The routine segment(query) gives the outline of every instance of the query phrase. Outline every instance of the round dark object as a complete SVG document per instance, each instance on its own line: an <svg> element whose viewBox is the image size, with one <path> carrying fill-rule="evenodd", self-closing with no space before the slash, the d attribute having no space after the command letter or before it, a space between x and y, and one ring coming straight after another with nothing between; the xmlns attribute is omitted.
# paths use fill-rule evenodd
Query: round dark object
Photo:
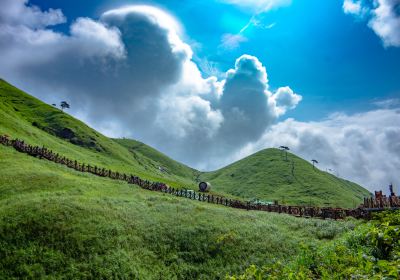
<svg viewBox="0 0 400 280"><path fill-rule="evenodd" d="M211 184L207 182L200 182L199 185L199 191L202 192L206 192L210 191L211 187Z"/></svg>

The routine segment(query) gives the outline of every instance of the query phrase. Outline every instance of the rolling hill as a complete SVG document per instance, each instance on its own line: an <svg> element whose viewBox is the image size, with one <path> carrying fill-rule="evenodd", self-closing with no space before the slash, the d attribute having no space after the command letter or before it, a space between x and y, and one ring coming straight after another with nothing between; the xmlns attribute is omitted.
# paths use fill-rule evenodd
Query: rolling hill
<svg viewBox="0 0 400 280"><path fill-rule="evenodd" d="M160 181L175 187L196 188L198 176L203 180L211 182L213 186L212 192L229 196L245 199L260 199L266 201L278 200L289 204L350 207L358 205L364 197L369 195L367 191L358 185L313 168L311 164L293 154L289 154L288 161L280 150L272 149L264 150L216 171L203 173L191 168L172 159L143 143L129 139L112 139L105 136L57 108L49 105L27 94L4 81L0 79L0 134L7 134L14 138L18 137L32 144L45 146L65 156L83 162L119 171L132 173L149 180Z"/></svg>
<svg viewBox="0 0 400 280"><path fill-rule="evenodd" d="M74 171L64 166L17 152L13 148L0 145L0 278L10 279L223 279L228 274L242 273L251 264L262 265L276 261L288 261L302 253L302 247L328 243L361 223L352 219L341 221L302 219L287 215L236 209L179 198L167 194L147 191L133 185ZM44 103L0 80L0 133L23 139L33 145L43 145L61 154L80 161L120 171L130 172L151 180L159 180L175 186L195 186L195 179L199 172L175 161L142 143L127 139L110 139L58 109ZM246 172L249 176L258 171L251 168L252 164L245 159L218 171L200 175L215 182L215 191L245 197L246 193L235 193L229 189L232 180L227 175L239 178ZM279 152L272 150L275 155L264 155L261 161L280 156ZM217 184L222 179L226 180L225 184ZM232 171L236 165L238 174ZM288 164L280 159L281 164Z"/></svg>
<svg viewBox="0 0 400 280"><path fill-rule="evenodd" d="M332 221L328 220L302 219L291 216L265 212L247 211L194 201L156 192L147 191L133 185L74 171L66 167L17 152L13 148L0 146L0 279L200 279L224 279L227 274L243 273L250 264L262 265L275 260L286 261L301 253L303 245L312 246L325 243L342 235L360 222L353 220Z"/></svg>
<svg viewBox="0 0 400 280"><path fill-rule="evenodd" d="M353 208L359 205L363 198L369 196L369 192L360 186L347 180L341 179L329 173L313 168L312 164L297 156L289 152L286 159L285 153L277 149L265 149L236 162L217 171L202 174L201 179L210 182L216 192L248 199L258 199L270 202L276 200L288 204L333 206Z"/></svg>

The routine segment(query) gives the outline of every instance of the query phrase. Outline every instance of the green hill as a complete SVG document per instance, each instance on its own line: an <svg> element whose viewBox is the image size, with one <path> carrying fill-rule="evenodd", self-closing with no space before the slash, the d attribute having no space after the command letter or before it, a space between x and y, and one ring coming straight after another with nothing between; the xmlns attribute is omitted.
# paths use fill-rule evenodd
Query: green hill
<svg viewBox="0 0 400 280"><path fill-rule="evenodd" d="M173 186L195 186L194 179L196 171L163 155L150 147L133 140L111 139L92 129L82 122L54 107L44 103L37 99L25 93L0 79L0 134L7 134L14 138L20 138L32 144L45 146L61 154L80 161L119 171L129 172L151 180L163 181Z"/></svg>
<svg viewBox="0 0 400 280"><path fill-rule="evenodd" d="M290 153L286 156L283 152L277 149L265 149L219 170L207 173L201 175L201 179L210 182L214 190L219 193L241 197L248 199L258 199L266 201L270 201L277 200L284 203L299 205L316 205L335 206L352 208L358 206L362 199L369 196L369 192L357 184L338 178L331 174L312 167L312 164Z"/></svg>
<svg viewBox="0 0 400 280"><path fill-rule="evenodd" d="M354 220L336 221L305 219L272 213L241 210L179 198L166 194L147 191L126 183L77 172L61 165L17 152L13 148L0 145L0 279L223 279L228 274L241 274L250 264L263 265L278 260L285 262L299 255L304 245L311 246L327 243L353 228L359 222ZM198 172L169 158L155 150L139 142L125 139L109 139L69 115L30 96L0 80L0 133L23 139L33 145L43 145L61 154L80 161L120 171L133 173L147 179L163 181L174 186L194 186L194 180ZM228 192L216 184L217 191ZM216 173L202 174L210 177Z"/></svg>
<svg viewBox="0 0 400 280"><path fill-rule="evenodd" d="M194 175L198 173L198 171L190 168L172 159L153 148L141 142L135 140L129 139L113 139L118 143L128 149L132 154L135 158L138 155L142 155L142 159L145 158L157 163L156 167L164 173L177 175L184 178L194 178Z"/></svg>
<svg viewBox="0 0 400 280"><path fill-rule="evenodd" d="M92 129L82 122L54 107L44 103L0 79L0 134L6 134L23 139L32 144L45 146L61 154L80 161L119 171L132 173L149 180L161 181L175 187L196 188L196 181L200 173L200 179L211 182L213 186L212 192L247 199L260 199L266 201L278 200L285 203L300 204L324 205L346 207L353 207L359 204L364 196L368 196L368 192L358 185L338 178L328 173L312 168L311 164L290 153L288 159L279 151L272 149L262 151L214 172L201 173L170 158L154 149L138 141L127 139L111 139Z"/></svg>
<svg viewBox="0 0 400 280"><path fill-rule="evenodd" d="M126 183L74 171L64 166L19 153L12 148L0 146L0 279L224 279L226 274L240 274L251 264L262 265L276 260L287 261L300 253L304 245L312 246L329 242L355 226L359 222L354 220L338 221L302 219L287 215L254 211L247 211L175 197L167 194L147 191Z"/></svg>

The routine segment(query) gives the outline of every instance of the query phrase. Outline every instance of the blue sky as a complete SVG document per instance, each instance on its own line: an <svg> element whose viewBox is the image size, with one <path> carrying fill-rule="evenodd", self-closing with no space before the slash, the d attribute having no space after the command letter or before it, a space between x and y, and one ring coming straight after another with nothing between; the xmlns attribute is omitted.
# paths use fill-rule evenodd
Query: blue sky
<svg viewBox="0 0 400 280"><path fill-rule="evenodd" d="M261 13L257 17L264 26L274 25L270 28L252 26L242 33L248 39L232 50L221 47L221 40L224 34L238 34L241 30L257 12L249 8L245 8L216 0L120 1L116 0L100 1L53 1L33 0L30 2L45 9L52 8L61 8L70 23L78 17L86 17L97 18L106 10L124 5L135 4L145 4L157 6L171 13L184 27L184 38L192 47L195 53L194 61L202 62L206 61L222 74L230 69L236 58L245 53L256 56L265 64L271 81L270 86L276 88L282 85L289 85L303 96L303 102L294 110L285 115L284 118L291 117L304 121L321 119L332 113L339 111L350 113L364 111L372 108L375 101L400 97L400 47L385 47L381 40L367 24L365 19L357 19L343 12L343 2L336 0L320 1L316 0L302 1L294 1L289 5ZM68 32L68 23L57 27L64 32ZM204 72L208 72L204 67L200 67Z"/></svg>
<svg viewBox="0 0 400 280"><path fill-rule="evenodd" d="M320 168L361 184L370 190L381 189L390 183L399 186L400 150L400 0L208 0L128 1L108 0L88 1L0 0L0 77L50 104L66 100L72 105L68 112L108 136L134 138L154 147L175 159L201 170L214 170L265 148L286 146L306 160L318 159Z"/></svg>

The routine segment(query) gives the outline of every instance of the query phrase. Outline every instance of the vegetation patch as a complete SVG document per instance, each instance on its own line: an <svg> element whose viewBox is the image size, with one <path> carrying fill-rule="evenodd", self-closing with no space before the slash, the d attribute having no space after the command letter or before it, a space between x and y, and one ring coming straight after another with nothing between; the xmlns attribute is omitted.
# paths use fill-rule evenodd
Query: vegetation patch
<svg viewBox="0 0 400 280"><path fill-rule="evenodd" d="M49 162L27 156L0 145L0 194L0 274L5 278L57 278L80 279L85 278L108 279L113 278L130 279L223 279L228 274L241 274L252 264L262 266L266 260L288 260L301 253L301 244L312 246L327 242L329 238L336 239L361 222L353 220L340 221L301 219L287 215L234 209L143 190L129 184L74 171ZM323 233L326 228L330 229L329 236Z"/></svg>
<svg viewBox="0 0 400 280"><path fill-rule="evenodd" d="M289 262L276 261L273 263L259 267L255 265L251 265L244 274L226 278L231 280L264 279L391 279L395 280L400 278L400 211L376 214L373 218L373 220L366 224L360 225L353 231L349 232L340 238L330 243L316 246L303 245L301 252L293 261Z"/></svg>

